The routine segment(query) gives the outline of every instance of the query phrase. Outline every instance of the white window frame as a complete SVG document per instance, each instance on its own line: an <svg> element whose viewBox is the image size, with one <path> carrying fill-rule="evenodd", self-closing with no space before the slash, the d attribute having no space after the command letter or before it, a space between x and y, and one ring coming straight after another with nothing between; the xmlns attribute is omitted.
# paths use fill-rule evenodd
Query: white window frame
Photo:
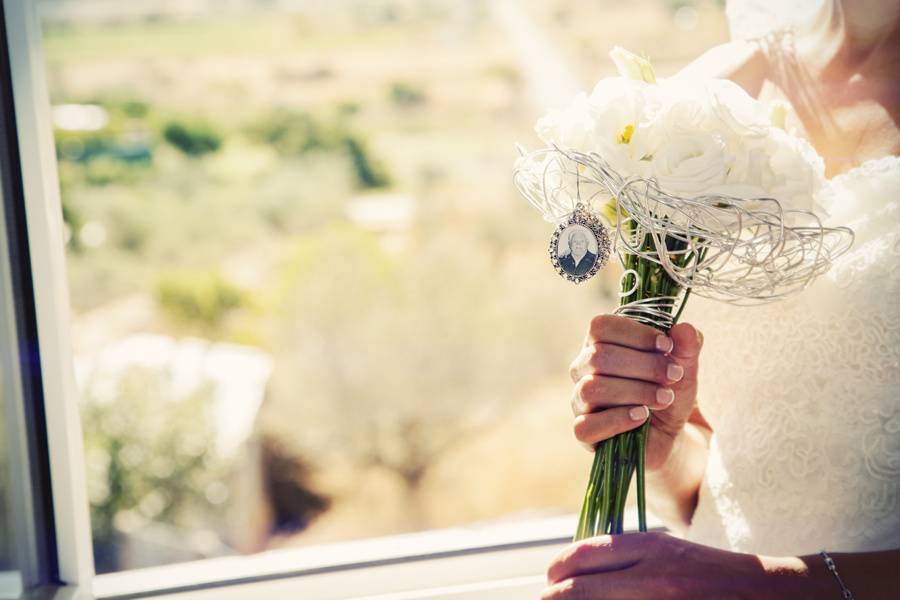
<svg viewBox="0 0 900 600"><path fill-rule="evenodd" d="M3 0L24 198L40 353L58 559L59 578L75 588L90 587L94 571L90 524L86 488L83 446L71 348L68 287L67 283L61 206L39 23L35 3L27 0Z"/></svg>
<svg viewBox="0 0 900 600"><path fill-rule="evenodd" d="M252 556L230 557L95 576L82 438L70 332L70 309L61 205L40 25L35 3L28 0L3 0L18 138L33 281L48 441L60 589L55 598L127 597L136 594L159 594L215 588L224 598L228 589L244 594L248 585L278 586L286 597L300 597L284 589L329 589L329 598L357 598L361 600L409 600L421 598L512 598L541 587L545 562L567 542L575 523L574 516L552 517L474 527L465 527L297 549L272 551ZM427 564L437 576L409 587ZM472 565L490 571L491 577L475 577ZM360 580L371 586L361 595ZM661 524L651 517L652 528Z"/></svg>

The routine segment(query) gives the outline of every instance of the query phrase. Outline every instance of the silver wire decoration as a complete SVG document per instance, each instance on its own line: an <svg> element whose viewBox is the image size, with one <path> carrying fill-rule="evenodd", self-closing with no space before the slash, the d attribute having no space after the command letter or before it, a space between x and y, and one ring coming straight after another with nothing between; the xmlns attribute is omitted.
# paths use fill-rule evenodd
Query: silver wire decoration
<svg viewBox="0 0 900 600"><path fill-rule="evenodd" d="M550 147L527 153L521 147L514 174L515 184L524 197L550 222L559 223L569 217L579 201L596 215L602 215L611 199L615 199L606 216L615 230L614 241L616 253L624 268L624 256L630 254L660 265L679 286L701 296L739 305L751 305L775 301L806 288L814 279L828 270L835 259L849 249L853 242L853 232L847 227L826 228L812 211L784 209L778 200L771 198L744 199L720 195L685 198L666 193L653 178L623 177L600 155ZM667 296L632 302L620 307L616 312L656 326L671 327L677 297ZM636 289L641 283L634 269L623 272L623 282ZM684 249L676 251L667 250L666 238L681 240ZM679 253L691 258L683 268L674 263ZM640 245L649 233L654 248L642 250Z"/></svg>

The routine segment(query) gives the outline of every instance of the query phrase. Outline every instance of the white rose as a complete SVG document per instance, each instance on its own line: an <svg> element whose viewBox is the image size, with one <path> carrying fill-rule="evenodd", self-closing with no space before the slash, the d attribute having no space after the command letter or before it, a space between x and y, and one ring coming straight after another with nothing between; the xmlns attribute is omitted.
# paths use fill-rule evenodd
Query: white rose
<svg viewBox="0 0 900 600"><path fill-rule="evenodd" d="M737 84L731 81L722 79L710 79L702 85L703 93L707 99L713 120L706 125L709 130L718 132L725 136L735 135L745 137L764 137L771 126L768 106L750 96L746 91Z"/></svg>
<svg viewBox="0 0 900 600"><path fill-rule="evenodd" d="M657 126L667 134L680 133L692 134L699 131L717 135L730 147L738 145L748 138L764 138L770 126L769 108L748 95L744 90L732 82L718 79L704 80L679 76L659 81L657 94L661 104Z"/></svg>
<svg viewBox="0 0 900 600"><path fill-rule="evenodd" d="M771 128L766 143L766 149L769 159L770 180L765 182L764 188L773 197L779 200L785 209L810 210L815 212L820 210L813 199L824 183L824 162L811 145L804 139L778 128Z"/></svg>
<svg viewBox="0 0 900 600"><path fill-rule="evenodd" d="M773 126L764 139L745 139L743 145L731 156L729 171L724 185L714 188L712 192L746 199L761 198L776 198L784 210L805 210L822 213L814 198L824 183L824 169L822 160L806 140ZM756 208L751 203L747 208Z"/></svg>
<svg viewBox="0 0 900 600"><path fill-rule="evenodd" d="M763 141L756 140L756 143L734 143L726 144L728 169L724 184L716 189L716 193L743 198L767 196L766 185L772 181L771 169L766 147Z"/></svg>
<svg viewBox="0 0 900 600"><path fill-rule="evenodd" d="M725 145L719 137L703 132L695 132L691 134L681 133L667 138L653 157L651 164L651 173L657 180L661 188L670 194L688 197L696 197L725 184L727 172Z"/></svg>
<svg viewBox="0 0 900 600"><path fill-rule="evenodd" d="M624 177L648 174L649 161L659 145L660 140L655 122L661 104L655 92L656 86L640 81L621 78L606 78L597 83L590 97L594 127L594 144L591 150L599 154Z"/></svg>
<svg viewBox="0 0 900 600"><path fill-rule="evenodd" d="M580 93L575 98L570 106L563 110L553 110L538 120L535 126L535 130L539 138L549 146L556 146L562 149L573 149L586 152L593 146L594 122L591 105L586 94Z"/></svg>
<svg viewBox="0 0 900 600"><path fill-rule="evenodd" d="M650 158L658 146L658 137L654 123L660 104L653 91L655 87L640 81L621 78L606 78L599 81L590 96L580 93L566 109L552 111L538 121L535 127L536 134L545 144L565 150L574 150L584 153L596 152L624 177L648 174Z"/></svg>

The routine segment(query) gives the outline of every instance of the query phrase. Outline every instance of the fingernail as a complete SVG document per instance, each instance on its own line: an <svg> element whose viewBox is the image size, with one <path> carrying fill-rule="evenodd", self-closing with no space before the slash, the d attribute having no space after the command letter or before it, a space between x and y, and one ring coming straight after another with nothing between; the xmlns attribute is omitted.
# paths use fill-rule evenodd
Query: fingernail
<svg viewBox="0 0 900 600"><path fill-rule="evenodd" d="M662 335L657 335L655 342L656 349L664 353L668 353L672 350L674 345L672 339L666 336Z"/></svg>
<svg viewBox="0 0 900 600"><path fill-rule="evenodd" d="M698 343L699 346L702 346L703 342L703 334L697 329L695 329Z"/></svg>
<svg viewBox="0 0 900 600"><path fill-rule="evenodd" d="M629 415L633 421L642 421L646 419L649 414L649 409L645 406L634 406L629 411Z"/></svg>
<svg viewBox="0 0 900 600"><path fill-rule="evenodd" d="M656 392L656 399L657 403L663 406L667 406L673 402L675 395L673 390L666 388L659 388Z"/></svg>
<svg viewBox="0 0 900 600"><path fill-rule="evenodd" d="M677 364L673 363L667 367L667 378L674 382L680 381L683 376L684 372L684 368Z"/></svg>

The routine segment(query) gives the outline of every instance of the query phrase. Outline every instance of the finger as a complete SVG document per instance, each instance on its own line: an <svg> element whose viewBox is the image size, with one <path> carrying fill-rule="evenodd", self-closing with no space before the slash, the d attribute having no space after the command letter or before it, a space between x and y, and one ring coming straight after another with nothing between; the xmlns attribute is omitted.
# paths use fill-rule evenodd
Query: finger
<svg viewBox="0 0 900 600"><path fill-rule="evenodd" d="M659 351L665 353L671 351L673 347L673 343L671 339L654 328L625 317L616 315L600 315L593 318L590 325L585 345L591 345L598 342L603 343L611 343L644 351Z"/></svg>
<svg viewBox="0 0 900 600"><path fill-rule="evenodd" d="M576 415L594 412L599 409L616 406L631 405L646 405L657 410L666 409L673 401L676 395L671 388L653 383L632 379L593 374L582 377L575 385L575 401L572 405Z"/></svg>
<svg viewBox="0 0 900 600"><path fill-rule="evenodd" d="M547 572L548 582L552 584L581 575L626 569L638 564L642 557L640 550L640 541L642 537L647 538L648 534L636 534L606 535L597 536L571 544L560 553L552 562Z"/></svg>
<svg viewBox="0 0 900 600"><path fill-rule="evenodd" d="M649 597L661 597L662 589L655 589L652 578L642 577L627 571L614 571L600 574L586 575L575 577L551 584L542 591L540 600L593 600L597 599L610 600L644 600Z"/></svg>
<svg viewBox="0 0 900 600"><path fill-rule="evenodd" d="M655 352L644 352L609 343L596 343L591 346L585 347L570 368L570 375L575 382L588 375L597 374L654 382L663 385L679 381L684 373L684 368L665 355Z"/></svg>
<svg viewBox="0 0 900 600"><path fill-rule="evenodd" d="M680 323L673 327L670 333L675 344L669 358L684 368L684 374L682 380L673 386L677 393L686 392L691 395L696 388L697 375L699 366L699 357L703 344L703 335L689 323Z"/></svg>
<svg viewBox="0 0 900 600"><path fill-rule="evenodd" d="M672 357L683 363L687 361L696 360L699 354L703 344L703 337L700 331L692 325L688 323L679 323L670 330L670 335L673 342Z"/></svg>
<svg viewBox="0 0 900 600"><path fill-rule="evenodd" d="M592 445L621 433L640 427L650 414L646 406L629 406L604 410L598 413L582 414L575 417L573 428L576 439L585 444Z"/></svg>

